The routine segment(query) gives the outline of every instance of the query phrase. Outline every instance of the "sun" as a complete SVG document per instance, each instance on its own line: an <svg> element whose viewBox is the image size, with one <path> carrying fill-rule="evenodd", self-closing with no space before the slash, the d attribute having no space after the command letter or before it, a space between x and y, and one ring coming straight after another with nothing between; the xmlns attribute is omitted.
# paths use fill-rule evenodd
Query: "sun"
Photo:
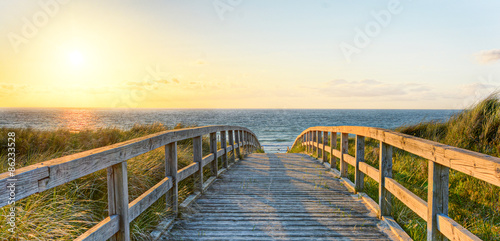
<svg viewBox="0 0 500 241"><path fill-rule="evenodd" d="M81 52L77 50L73 50L75 51L70 52L68 57L70 62L73 66L77 67L82 65L84 61L84 58Z"/></svg>

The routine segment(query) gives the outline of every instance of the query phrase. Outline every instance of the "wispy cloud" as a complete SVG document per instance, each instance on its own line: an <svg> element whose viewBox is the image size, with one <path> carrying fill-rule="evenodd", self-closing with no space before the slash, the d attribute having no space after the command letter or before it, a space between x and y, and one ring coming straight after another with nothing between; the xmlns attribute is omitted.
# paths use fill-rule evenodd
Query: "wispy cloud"
<svg viewBox="0 0 500 241"><path fill-rule="evenodd" d="M480 63L485 64L491 63L500 60L500 49L493 49L491 50L484 50L477 54L477 59Z"/></svg>
<svg viewBox="0 0 500 241"><path fill-rule="evenodd" d="M419 93L428 92L430 89L426 86L415 83L389 83L378 81L379 80L368 79L356 81L350 81L342 79L326 81L316 88L313 88L324 94L339 97L368 97L391 96L399 96L406 95L410 93Z"/></svg>

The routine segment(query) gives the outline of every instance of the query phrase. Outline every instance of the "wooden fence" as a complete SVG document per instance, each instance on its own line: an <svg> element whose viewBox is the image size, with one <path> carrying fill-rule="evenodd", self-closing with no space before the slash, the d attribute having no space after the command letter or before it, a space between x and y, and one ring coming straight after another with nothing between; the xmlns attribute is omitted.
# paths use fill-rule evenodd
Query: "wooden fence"
<svg viewBox="0 0 500 241"><path fill-rule="evenodd" d="M196 186L201 193L205 184L211 181L203 182L203 167L210 164L214 178L219 175L222 170L218 170L218 158L221 157L224 168L228 168L228 158L233 158L251 152L261 146L253 132L246 128L234 126L205 126L207 127L189 128L162 132L108 146L87 151L20 168L16 172L14 177L7 172L0 175L0 207L8 205L10 191L7 186L9 182L16 181L15 201L20 200L33 194L41 192L69 182L100 170L107 168L108 198L109 216L80 236L75 240L130 240L130 230L129 223L137 217L163 195L167 195L168 200L172 200L172 208L174 212L178 212L178 183L192 175L197 175L199 182ZM128 199L127 160L163 146L165 147L166 177L150 189L129 204ZM177 141L192 139L193 143L193 163L179 170L177 166ZM210 155L202 156L202 135L210 135ZM219 132L221 149L218 149L217 133ZM231 150L233 155L227 156Z"/></svg>
<svg viewBox="0 0 500 241"><path fill-rule="evenodd" d="M379 128L348 126L334 126L332 127L311 127L301 133L294 142L293 146L300 143L305 146L308 153L317 153L317 157L326 163L328 152L330 156L330 168L336 168L336 157L340 162L340 177L357 192L364 189L364 174L379 183L379 219L390 218L392 198L394 196L407 206L423 219L427 221L427 240L442 240L446 237L451 240L481 240L448 216L449 176L449 168L456 170L500 187L500 158L458 148L419 138ZM428 195L427 202L423 200L404 187L392 178L392 152L393 146L400 149L427 159L429 164L428 183ZM364 162L365 136L379 141L379 170ZM348 154L348 134L355 134L355 157ZM347 168L349 164L355 168L354 184L347 179ZM337 148L337 138L340 132L340 148ZM330 146L326 145L330 139Z"/></svg>

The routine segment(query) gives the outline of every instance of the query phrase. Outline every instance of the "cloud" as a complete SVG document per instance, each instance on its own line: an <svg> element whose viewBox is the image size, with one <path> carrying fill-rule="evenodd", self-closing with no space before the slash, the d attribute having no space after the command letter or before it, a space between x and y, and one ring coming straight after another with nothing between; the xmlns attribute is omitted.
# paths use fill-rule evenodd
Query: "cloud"
<svg viewBox="0 0 500 241"><path fill-rule="evenodd" d="M193 62L192 61L192 65L196 65L200 66L203 65L207 65L208 63L207 61L202 59L199 59L197 60Z"/></svg>
<svg viewBox="0 0 500 241"><path fill-rule="evenodd" d="M494 49L490 50L484 50L477 54L477 59L480 63L485 64L491 63L496 61L500 60L500 49Z"/></svg>
<svg viewBox="0 0 500 241"><path fill-rule="evenodd" d="M369 97L392 96L401 96L409 94L422 93L430 91L428 87L420 84L412 83L386 83L372 79L368 79L357 81L350 81L342 79L338 79L325 82L319 85L319 87L313 88L322 93L328 95L338 97Z"/></svg>

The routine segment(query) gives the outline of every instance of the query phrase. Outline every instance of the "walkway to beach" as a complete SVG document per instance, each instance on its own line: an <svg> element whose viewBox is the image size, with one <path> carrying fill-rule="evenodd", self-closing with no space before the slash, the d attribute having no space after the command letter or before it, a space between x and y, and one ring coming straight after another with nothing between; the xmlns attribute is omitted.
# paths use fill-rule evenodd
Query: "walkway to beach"
<svg viewBox="0 0 500 241"><path fill-rule="evenodd" d="M389 240L388 236L383 232L375 213L368 210L362 200L347 190L341 181L314 159L304 154L259 154L255 153L236 163L225 173L220 176L210 188L186 210L182 214L184 218L176 220L171 230L162 236L161 240Z"/></svg>

